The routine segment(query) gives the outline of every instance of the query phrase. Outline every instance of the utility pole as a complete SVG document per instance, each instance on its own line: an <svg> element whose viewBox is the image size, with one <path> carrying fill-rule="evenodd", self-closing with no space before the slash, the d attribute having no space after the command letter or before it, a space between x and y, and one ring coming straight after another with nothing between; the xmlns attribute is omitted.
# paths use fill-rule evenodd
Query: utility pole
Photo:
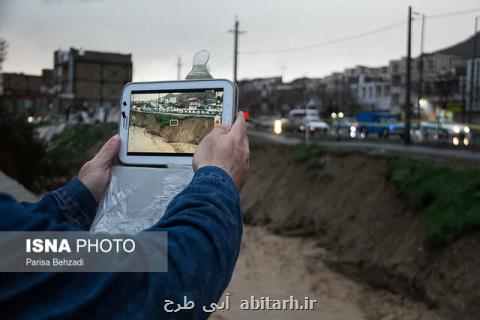
<svg viewBox="0 0 480 320"><path fill-rule="evenodd" d="M419 64L418 66L419 70L418 89L417 109L418 125L419 128L420 124L421 114L420 103L420 99L422 99L423 91L423 75L424 63L423 59L424 47L425 23L425 16L426 15L422 14L421 38L420 49Z"/></svg>
<svg viewBox="0 0 480 320"><path fill-rule="evenodd" d="M407 40L407 46L406 69L406 83L405 90L406 88L405 101L405 118L404 139L404 143L408 145L410 142L410 135L411 113L411 91L410 93L411 87L411 33L412 13L412 9L410 5L408 8L408 17Z"/></svg>
<svg viewBox="0 0 480 320"><path fill-rule="evenodd" d="M177 69L177 80L181 80L181 69L183 65L181 61L181 56L178 56L176 65Z"/></svg>
<svg viewBox="0 0 480 320"><path fill-rule="evenodd" d="M284 75L286 69L288 69L284 66L281 66L279 67L281 71L281 75L282 85L284 81Z"/></svg>
<svg viewBox="0 0 480 320"><path fill-rule="evenodd" d="M237 80L237 76L238 58L238 35L245 32L246 31L240 31L239 28L239 22L236 16L235 19L234 28L233 30L229 30L229 32L234 33L234 56L233 75L233 80L236 84Z"/></svg>
<svg viewBox="0 0 480 320"><path fill-rule="evenodd" d="M476 17L475 19L475 23L473 41L472 58L472 62L470 70L470 80L469 101L468 123L471 124L472 120L472 111L474 106L475 94L474 96L475 87L474 89L475 81L475 59L477 54L476 50L477 42L477 31L478 21L480 17Z"/></svg>

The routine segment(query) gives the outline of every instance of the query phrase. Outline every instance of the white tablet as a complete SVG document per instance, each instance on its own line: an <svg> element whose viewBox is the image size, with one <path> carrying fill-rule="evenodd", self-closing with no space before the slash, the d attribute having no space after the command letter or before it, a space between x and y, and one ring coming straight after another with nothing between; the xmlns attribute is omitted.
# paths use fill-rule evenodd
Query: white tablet
<svg viewBox="0 0 480 320"><path fill-rule="evenodd" d="M122 97L120 102L121 110L119 133L122 140L119 158L123 164L132 165L155 166L173 164L192 164L192 158L196 148L204 136L208 134L216 124L232 124L235 118L237 106L237 87L233 82L226 80L200 80L196 81L182 81L129 83L123 88Z"/></svg>

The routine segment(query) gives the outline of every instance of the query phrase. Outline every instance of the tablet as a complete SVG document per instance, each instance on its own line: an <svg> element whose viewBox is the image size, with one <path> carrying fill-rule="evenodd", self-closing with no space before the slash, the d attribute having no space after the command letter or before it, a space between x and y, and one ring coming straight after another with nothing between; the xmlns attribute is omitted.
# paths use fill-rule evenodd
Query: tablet
<svg viewBox="0 0 480 320"><path fill-rule="evenodd" d="M197 81L141 82L127 84L123 89L120 105L121 109L119 132L121 139L119 158L123 164L130 165L155 166L173 164L192 164L192 157L200 141L218 124L232 124L235 118L237 106L237 87L233 82L226 80L199 80Z"/></svg>

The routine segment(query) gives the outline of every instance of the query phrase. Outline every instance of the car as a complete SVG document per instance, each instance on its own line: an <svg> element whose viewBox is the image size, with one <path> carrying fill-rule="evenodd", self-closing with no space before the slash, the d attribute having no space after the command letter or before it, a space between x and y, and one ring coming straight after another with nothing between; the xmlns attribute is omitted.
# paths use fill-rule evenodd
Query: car
<svg viewBox="0 0 480 320"><path fill-rule="evenodd" d="M330 134L336 136L349 136L351 132L351 128L355 123L355 119L353 118L348 117L344 117L339 119L338 118L332 121L330 127Z"/></svg>
<svg viewBox="0 0 480 320"><path fill-rule="evenodd" d="M416 131L415 137L416 137L418 141L443 141L456 146L459 145L463 145L468 146L472 139L471 131L469 127L465 125L458 123L440 121L438 122L428 122L422 121Z"/></svg>
<svg viewBox="0 0 480 320"><path fill-rule="evenodd" d="M309 132L315 133L316 132L327 134L330 128L330 126L325 122L321 120L317 117L310 117L305 119L306 124L308 127ZM298 129L301 132L305 132L305 124L301 124Z"/></svg>

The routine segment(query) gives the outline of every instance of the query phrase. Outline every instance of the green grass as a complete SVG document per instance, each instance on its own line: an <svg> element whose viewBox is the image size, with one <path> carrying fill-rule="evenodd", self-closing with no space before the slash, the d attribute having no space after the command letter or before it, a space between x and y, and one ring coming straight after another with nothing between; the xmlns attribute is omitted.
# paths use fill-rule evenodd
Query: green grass
<svg viewBox="0 0 480 320"><path fill-rule="evenodd" d="M96 125L82 124L77 124L69 126L59 133L54 136L50 142L47 149L47 158L60 166L69 166L76 167L84 162L88 159L88 153L92 148L105 141L116 133L118 132L118 125L113 123L111 124L100 124Z"/></svg>
<svg viewBox="0 0 480 320"><path fill-rule="evenodd" d="M425 213L425 232L427 244L434 246L439 246L480 227L480 169L468 169L454 168L436 165L426 160L397 159L391 161L387 175L389 179L399 190L402 197L413 207Z"/></svg>
<svg viewBox="0 0 480 320"><path fill-rule="evenodd" d="M322 151L318 146L310 144L298 144L300 145L295 145L293 149L293 157L296 163L304 163L308 162L313 161L317 158L322 154Z"/></svg>
<svg viewBox="0 0 480 320"><path fill-rule="evenodd" d="M336 149L322 146L314 144L298 144L293 147L293 157L296 163L306 163L313 162L323 155L328 154L340 157L346 156L353 153L356 153L356 151L352 151L341 149Z"/></svg>
<svg viewBox="0 0 480 320"><path fill-rule="evenodd" d="M155 118L161 129L162 128L168 125L169 125L170 121L173 118L168 116L162 115L156 115Z"/></svg>

